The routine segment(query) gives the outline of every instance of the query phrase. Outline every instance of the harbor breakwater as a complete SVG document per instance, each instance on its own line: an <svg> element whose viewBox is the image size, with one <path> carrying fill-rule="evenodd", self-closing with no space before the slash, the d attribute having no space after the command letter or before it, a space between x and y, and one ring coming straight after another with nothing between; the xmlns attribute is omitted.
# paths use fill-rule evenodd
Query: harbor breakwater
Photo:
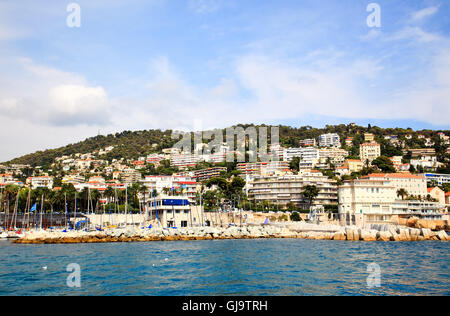
<svg viewBox="0 0 450 316"><path fill-rule="evenodd" d="M289 238L323 240L352 241L423 241L427 240L450 241L450 236L444 231L435 231L425 228L421 229L390 225L372 225L367 229L363 229L352 226L335 228L331 231L321 229L311 230L293 229L268 225L259 226L224 227L198 227L171 229L154 228L150 229L132 227L89 232L83 231L74 231L64 232L36 231L26 232L24 236L12 242L19 244L56 244L89 243L131 242L170 241L187 240L242 239L279 238ZM317 228L323 228L319 224Z"/></svg>

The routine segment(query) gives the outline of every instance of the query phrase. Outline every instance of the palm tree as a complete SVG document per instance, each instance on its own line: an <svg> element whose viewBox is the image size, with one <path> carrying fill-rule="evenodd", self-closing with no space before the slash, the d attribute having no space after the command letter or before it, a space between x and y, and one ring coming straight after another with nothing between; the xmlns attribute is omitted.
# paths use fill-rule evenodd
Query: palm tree
<svg viewBox="0 0 450 316"><path fill-rule="evenodd" d="M397 196L402 198L403 201L406 195L406 197L408 196L408 192L403 188L401 188L397 190Z"/></svg>

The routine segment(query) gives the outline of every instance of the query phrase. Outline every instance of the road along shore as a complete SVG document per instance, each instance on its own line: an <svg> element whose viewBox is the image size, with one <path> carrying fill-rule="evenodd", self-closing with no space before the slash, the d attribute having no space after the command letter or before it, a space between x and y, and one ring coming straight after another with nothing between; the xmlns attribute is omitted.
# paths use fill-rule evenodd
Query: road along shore
<svg viewBox="0 0 450 316"><path fill-rule="evenodd" d="M335 231L324 231L316 230L312 231L292 230L285 227L279 227L267 225L260 226L224 227L199 227L172 229L163 229L159 228L145 229L133 227L90 232L82 231L71 231L67 232L55 231L34 231L26 232L24 236L12 242L19 244L62 244L85 243L132 242L167 241L190 240L250 239L269 238L288 238L322 240L351 241L424 241L428 240L443 241L450 241L450 236L444 231L434 231L424 228L420 229L389 225L379 225L370 229L362 229L355 227L342 227Z"/></svg>

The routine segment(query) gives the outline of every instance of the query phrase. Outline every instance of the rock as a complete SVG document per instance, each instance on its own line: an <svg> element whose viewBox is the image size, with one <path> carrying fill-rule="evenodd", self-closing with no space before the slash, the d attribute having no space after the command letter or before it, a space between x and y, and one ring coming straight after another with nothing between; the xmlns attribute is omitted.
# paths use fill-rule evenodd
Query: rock
<svg viewBox="0 0 450 316"><path fill-rule="evenodd" d="M438 232L437 236L439 239L439 240L443 241L447 241L449 240L449 236L447 234L444 230L442 230Z"/></svg>
<svg viewBox="0 0 450 316"><path fill-rule="evenodd" d="M336 232L333 236L333 240L346 240L346 238L345 231L339 231L341 232Z"/></svg>
<svg viewBox="0 0 450 316"><path fill-rule="evenodd" d="M393 237L391 233L387 231L382 231L378 232L377 236L377 240L384 241L389 241L394 238Z"/></svg>
<svg viewBox="0 0 450 316"><path fill-rule="evenodd" d="M378 232L374 230L361 230L361 240L366 241L376 241L377 239L377 234Z"/></svg>

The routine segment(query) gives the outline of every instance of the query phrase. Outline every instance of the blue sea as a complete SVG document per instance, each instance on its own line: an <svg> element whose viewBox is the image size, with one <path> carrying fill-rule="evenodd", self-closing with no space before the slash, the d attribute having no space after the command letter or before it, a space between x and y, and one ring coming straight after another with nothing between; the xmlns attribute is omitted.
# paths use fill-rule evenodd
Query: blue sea
<svg viewBox="0 0 450 316"><path fill-rule="evenodd" d="M289 296L306 295L450 295L449 243L437 242L344 242L289 239L261 239L257 240L230 240L124 243L52 245L18 245L5 241L0 241L0 295L147 295L162 296L209 295L213 296L230 295L285 295ZM80 268L80 287L67 286L72 270L67 271L67 266L72 263L78 264Z"/></svg>

